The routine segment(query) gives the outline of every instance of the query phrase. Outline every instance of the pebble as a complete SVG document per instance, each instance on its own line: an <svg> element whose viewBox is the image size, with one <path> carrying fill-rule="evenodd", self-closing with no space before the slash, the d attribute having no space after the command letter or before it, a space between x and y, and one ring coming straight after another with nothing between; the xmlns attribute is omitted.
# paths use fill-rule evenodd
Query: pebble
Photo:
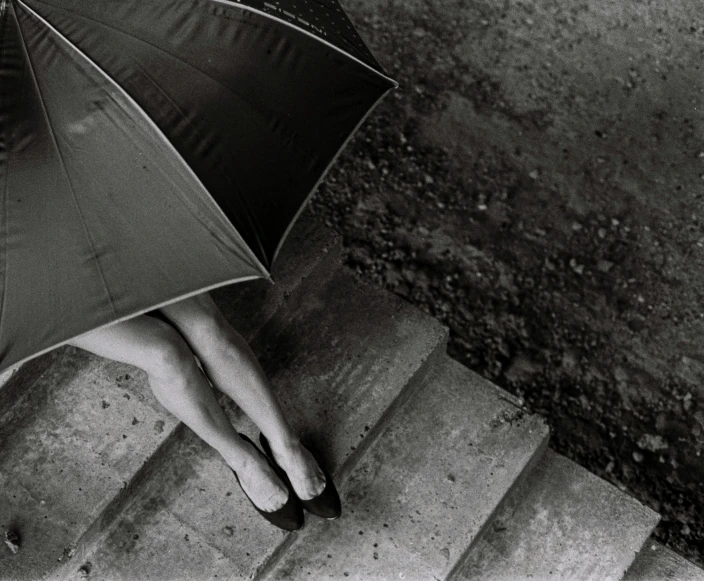
<svg viewBox="0 0 704 581"><path fill-rule="evenodd" d="M92 565L89 561L79 568L79 574L81 578L88 578L91 570L92 569Z"/></svg>
<svg viewBox="0 0 704 581"><path fill-rule="evenodd" d="M571 258L569 262L569 264L573 271L580 275L583 273L584 269L584 265L578 264L577 260L575 258Z"/></svg>
<svg viewBox="0 0 704 581"><path fill-rule="evenodd" d="M645 434L637 441L636 445L641 449L647 450L652 452L669 449L669 445L666 440L659 435Z"/></svg>
<svg viewBox="0 0 704 581"><path fill-rule="evenodd" d="M15 531L11 530L7 530L5 534L5 543L13 554L18 554L20 547L20 540L19 536Z"/></svg>
<svg viewBox="0 0 704 581"><path fill-rule="evenodd" d="M597 269L602 272L606 273L610 271L614 265L614 263L610 261L602 259L597 264Z"/></svg>

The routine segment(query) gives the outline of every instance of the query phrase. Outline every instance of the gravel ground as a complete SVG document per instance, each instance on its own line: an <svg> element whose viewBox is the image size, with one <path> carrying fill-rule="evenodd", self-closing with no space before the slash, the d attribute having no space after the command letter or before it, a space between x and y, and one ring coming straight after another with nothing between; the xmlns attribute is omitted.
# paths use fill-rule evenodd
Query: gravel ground
<svg viewBox="0 0 704 581"><path fill-rule="evenodd" d="M518 1L348 0L344 6L382 65L401 85L373 113L339 159L313 199L313 210L344 235L348 263L369 279L416 304L451 328L450 355L523 399L532 410L546 416L552 429L551 446L631 494L663 515L656 538L704 566L704 466L704 345L704 284L704 79L700 69L704 52L704 20L695 2L535 0Z"/></svg>

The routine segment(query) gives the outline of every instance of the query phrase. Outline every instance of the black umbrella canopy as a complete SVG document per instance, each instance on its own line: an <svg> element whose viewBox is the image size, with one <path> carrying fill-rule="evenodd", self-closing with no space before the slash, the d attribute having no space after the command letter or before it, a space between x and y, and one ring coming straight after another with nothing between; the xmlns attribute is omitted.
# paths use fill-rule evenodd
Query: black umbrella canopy
<svg viewBox="0 0 704 581"><path fill-rule="evenodd" d="M101 326L123 320L187 296L233 282L270 276L271 265L289 229L337 155L380 99L398 84L384 74L336 0L233 1L221 0L0 0L0 371Z"/></svg>

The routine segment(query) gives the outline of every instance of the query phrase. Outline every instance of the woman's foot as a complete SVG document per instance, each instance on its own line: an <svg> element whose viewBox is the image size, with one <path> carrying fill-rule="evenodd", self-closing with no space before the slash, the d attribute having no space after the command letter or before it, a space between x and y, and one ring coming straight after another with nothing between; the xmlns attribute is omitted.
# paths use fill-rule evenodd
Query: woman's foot
<svg viewBox="0 0 704 581"><path fill-rule="evenodd" d="M228 464L236 473L241 486L246 494L257 507L266 512L273 512L283 507L287 502L289 495L289 490L274 472L266 459L253 445L245 443L244 445L251 449L251 454L247 453L244 459L239 459L234 463L225 458Z"/></svg>
<svg viewBox="0 0 704 581"><path fill-rule="evenodd" d="M326 481L325 475L310 451L297 440L292 440L286 443L268 441L275 461L285 472L298 498L305 501L313 498L319 495L325 487Z"/></svg>

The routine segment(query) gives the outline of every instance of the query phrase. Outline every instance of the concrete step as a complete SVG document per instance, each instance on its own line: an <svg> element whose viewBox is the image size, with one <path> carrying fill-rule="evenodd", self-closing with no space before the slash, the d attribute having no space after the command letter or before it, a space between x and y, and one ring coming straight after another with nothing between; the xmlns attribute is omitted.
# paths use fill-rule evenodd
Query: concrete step
<svg viewBox="0 0 704 581"><path fill-rule="evenodd" d="M313 518L299 534L276 565L262 577L268 580L277 579L424 580L443 579L484 527L504 498L541 455L547 446L548 429L542 419L521 410L512 397L445 355L413 399L401 409L339 489L345 509L341 518L332 522Z"/></svg>
<svg viewBox="0 0 704 581"><path fill-rule="evenodd" d="M624 581L704 581L704 570L700 568L675 552L652 540L646 543L627 572Z"/></svg>
<svg viewBox="0 0 704 581"><path fill-rule="evenodd" d="M344 267L327 280L308 278L266 324L251 343L289 417L291 424L318 453L322 463L340 479L384 426L390 413L410 395L434 360L444 354L448 330L398 297L363 283ZM134 493L133 500L92 551L73 563L72 575L78 575L81 566L91 570L91 577L114 580L127 579L213 579L225 576L229 579L249 579L273 555L285 547L286 534L265 522L252 508L224 462L186 428L178 441L174 441L159 470ZM231 410L234 426L256 438L257 430L235 410Z"/></svg>
<svg viewBox="0 0 704 581"><path fill-rule="evenodd" d="M73 347L61 347L25 364L13 373L8 373L0 394L0 535L11 529L21 535L20 551L16 554L0 546L0 578L39 579L68 562L73 554L85 549L129 499L130 488L149 476L151 467L147 462L166 443L178 424L156 401L150 392L144 372L135 368L97 357ZM276 264L273 286L267 281L256 281L235 285L241 288L219 292L215 300L223 301L228 315L238 324L247 321L242 333L250 339L306 276L325 277L340 265L340 241L330 230L320 227L313 217L304 213L296 225Z"/></svg>
<svg viewBox="0 0 704 581"><path fill-rule="evenodd" d="M134 473L138 471L177 422L160 409L146 386L144 377L126 366L102 360L75 349L65 348L50 367L16 404L0 429L0 523L4 532L9 529L17 531L21 540L19 553L0 550L0 570L7 579L40 579L74 550L76 541L101 514L112 498L120 494Z"/></svg>
<svg viewBox="0 0 704 581"><path fill-rule="evenodd" d="M468 552L466 557L450 577L451 581L513 581L520 579L575 581L613 581L620 580L659 520L658 515L615 487L564 457L549 450L534 472L506 503L484 535Z"/></svg>
<svg viewBox="0 0 704 581"><path fill-rule="evenodd" d="M299 217L286 240L276 260L272 274L275 285L264 279L260 279L227 286L211 291L211 295L231 324L248 342L279 308L287 297L293 292L305 278L315 271L317 277L324 273L331 273L342 264L342 247L339 235L330 229L320 224L308 205Z"/></svg>

